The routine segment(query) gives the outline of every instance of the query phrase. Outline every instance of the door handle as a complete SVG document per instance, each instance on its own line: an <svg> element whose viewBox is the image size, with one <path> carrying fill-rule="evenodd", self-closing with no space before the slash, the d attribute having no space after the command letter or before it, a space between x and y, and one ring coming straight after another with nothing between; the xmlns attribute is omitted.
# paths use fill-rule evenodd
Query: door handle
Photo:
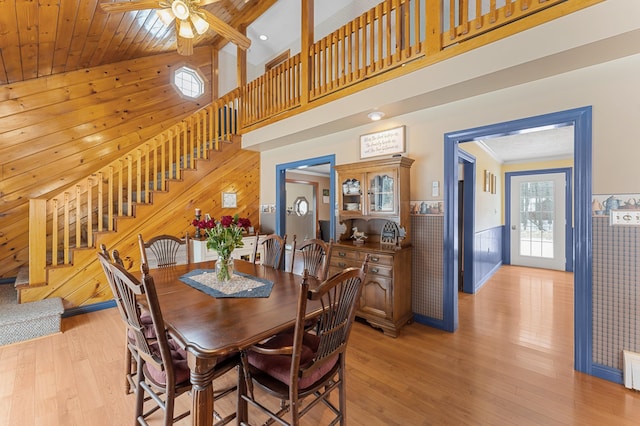
<svg viewBox="0 0 640 426"><path fill-rule="evenodd" d="M514 232L516 230L516 226L514 225L512 225L511 228Z"/></svg>

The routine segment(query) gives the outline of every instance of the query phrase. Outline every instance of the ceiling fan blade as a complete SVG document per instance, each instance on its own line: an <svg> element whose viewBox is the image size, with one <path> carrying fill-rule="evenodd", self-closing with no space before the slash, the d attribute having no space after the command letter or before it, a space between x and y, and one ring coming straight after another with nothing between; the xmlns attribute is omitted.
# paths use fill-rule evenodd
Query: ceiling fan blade
<svg viewBox="0 0 640 426"><path fill-rule="evenodd" d="M213 30L225 38L234 43L240 48L245 50L249 48L252 42L244 35L211 13L204 9L199 9L203 17L209 24Z"/></svg>
<svg viewBox="0 0 640 426"><path fill-rule="evenodd" d="M215 3L221 1L219 0L200 0L198 4L198 6L202 6Z"/></svg>
<svg viewBox="0 0 640 426"><path fill-rule="evenodd" d="M138 1L124 2L103 2L99 3L101 8L106 12L123 12L139 10L151 9L160 8L161 1L157 0L136 0Z"/></svg>

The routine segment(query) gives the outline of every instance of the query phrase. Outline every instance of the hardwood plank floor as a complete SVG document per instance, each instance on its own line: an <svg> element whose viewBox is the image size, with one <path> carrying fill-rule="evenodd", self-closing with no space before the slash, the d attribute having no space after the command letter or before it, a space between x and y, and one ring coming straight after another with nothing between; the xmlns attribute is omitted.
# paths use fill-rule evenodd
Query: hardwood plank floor
<svg viewBox="0 0 640 426"><path fill-rule="evenodd" d="M403 328L399 338L393 339L364 324L356 323L352 333L348 357L348 424L354 425L640 425L640 394L613 383L573 371L573 276L569 273L505 266L475 295L459 294L459 331L448 333L414 323ZM63 319L63 333L29 342L0 347L0 425L125 425L133 423L133 396L123 393L123 328L116 308ZM320 407L307 415L304 424L321 424L330 414ZM189 409L188 395L179 400L177 410ZM218 406L223 411L233 408L231 400ZM178 424L190 424L188 418Z"/></svg>

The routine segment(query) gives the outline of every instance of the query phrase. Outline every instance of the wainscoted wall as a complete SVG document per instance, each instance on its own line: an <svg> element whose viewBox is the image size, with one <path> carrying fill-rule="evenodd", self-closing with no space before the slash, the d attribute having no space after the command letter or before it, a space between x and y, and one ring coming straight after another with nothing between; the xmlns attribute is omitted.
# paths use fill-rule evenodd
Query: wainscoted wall
<svg viewBox="0 0 640 426"><path fill-rule="evenodd" d="M489 279L502 264L503 244L503 230L504 226L498 226L486 230L477 232L474 239L474 277L475 281L473 287L474 294Z"/></svg>
<svg viewBox="0 0 640 426"><path fill-rule="evenodd" d="M411 215L412 260L412 308L417 321L427 323L436 322L443 319L443 229L444 217L440 215Z"/></svg>
<svg viewBox="0 0 640 426"><path fill-rule="evenodd" d="M640 311L640 227L624 225L614 226L609 225L609 216L592 216L593 234L593 281L592 285L593 303L593 325L592 362L618 377L618 381L622 381L622 350L640 352L640 317L634 314Z"/></svg>
<svg viewBox="0 0 640 426"><path fill-rule="evenodd" d="M211 90L207 89L204 96L197 102L181 97L171 84L172 71L181 64L188 64L199 69L207 81L211 81L211 48L200 47L188 58L172 53L81 70L2 86L0 90L0 277L15 277L19 268L28 261L28 210L29 198L41 197L59 191L90 174L211 102Z"/></svg>

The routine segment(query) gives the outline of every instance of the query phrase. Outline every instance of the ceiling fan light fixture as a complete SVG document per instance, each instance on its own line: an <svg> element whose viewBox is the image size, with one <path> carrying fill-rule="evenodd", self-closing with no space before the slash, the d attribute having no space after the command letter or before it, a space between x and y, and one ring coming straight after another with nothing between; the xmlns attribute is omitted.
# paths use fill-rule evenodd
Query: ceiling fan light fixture
<svg viewBox="0 0 640 426"><path fill-rule="evenodd" d="M198 13L193 13L191 16L191 21L195 29L198 34L203 34L207 31L209 27L209 23L204 19L197 14Z"/></svg>
<svg viewBox="0 0 640 426"><path fill-rule="evenodd" d="M190 39L195 37L191 24L189 21L181 20L179 22L179 36L181 37Z"/></svg>
<svg viewBox="0 0 640 426"><path fill-rule="evenodd" d="M166 8L168 9L160 9L156 10L156 13L158 17L162 22L165 26L168 26L174 21L175 17L170 9Z"/></svg>
<svg viewBox="0 0 640 426"><path fill-rule="evenodd" d="M171 3L171 8L175 17L181 20L185 20L189 17L190 13L190 9L189 8L185 2L181 0L174 0L172 4Z"/></svg>

